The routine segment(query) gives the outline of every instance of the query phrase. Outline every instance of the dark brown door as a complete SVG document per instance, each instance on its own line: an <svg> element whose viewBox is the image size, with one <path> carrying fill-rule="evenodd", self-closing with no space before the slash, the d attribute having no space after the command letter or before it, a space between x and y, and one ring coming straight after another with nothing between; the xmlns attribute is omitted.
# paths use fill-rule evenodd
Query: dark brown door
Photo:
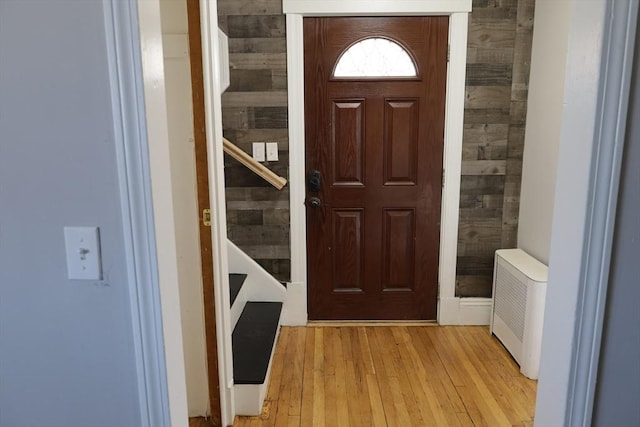
<svg viewBox="0 0 640 427"><path fill-rule="evenodd" d="M309 305L309 319L436 319L438 265L448 27L448 17L377 18L306 18L304 22L305 70L305 90L307 198L307 234ZM336 66L345 51L359 42L371 38L390 40L405 51L415 66L415 76L400 76L393 71L389 77L354 77L357 73L336 72ZM376 49L369 46L362 49L369 55L380 55ZM368 63L356 54L357 62Z"/></svg>

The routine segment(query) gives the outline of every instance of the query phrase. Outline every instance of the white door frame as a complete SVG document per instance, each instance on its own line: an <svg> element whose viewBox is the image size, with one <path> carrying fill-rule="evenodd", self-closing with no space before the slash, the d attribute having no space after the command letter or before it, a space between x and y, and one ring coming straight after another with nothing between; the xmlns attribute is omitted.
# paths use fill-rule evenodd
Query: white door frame
<svg viewBox="0 0 640 427"><path fill-rule="evenodd" d="M177 270L177 259L168 134L160 9L160 0L103 0L112 95L114 123L122 208L130 286L131 309L135 340L141 425L147 427L188 427L187 397ZM225 200L222 154L221 97L218 75L220 67L218 57L217 0L200 0L203 50L203 62L207 119L207 145L209 168L214 273L220 397L223 425L232 425L235 414L233 402L233 379L229 301Z"/></svg>
<svg viewBox="0 0 640 427"><path fill-rule="evenodd" d="M444 144L444 186L442 196L439 267L438 323L443 324L488 324L491 300L487 298L465 298L463 303L455 295L459 208L464 109L468 15L471 10L472 0L398 0L384 1L362 0L283 0L283 10L286 15L287 33L287 53L290 172L291 256L291 283L288 290L287 303L289 310L288 324L303 325L307 323L307 276L305 186L304 65L303 36L303 17L310 16L409 16L449 15L449 39L450 53L447 73Z"/></svg>
<svg viewBox="0 0 640 427"><path fill-rule="evenodd" d="M573 7L568 41L561 138L556 185L549 268L549 283L546 302L535 423L535 427L558 426L587 426L591 425L606 302L622 155L628 118L627 114L639 5L638 0L624 1L592 0Z"/></svg>
<svg viewBox="0 0 640 427"><path fill-rule="evenodd" d="M572 11L564 118L550 264L550 281L559 285L549 286L536 417L536 426L566 425L579 426L590 424L606 292L612 225L614 218L621 143L624 133L629 76L630 47L635 36L639 2L611 2L599 0L586 3ZM161 265L165 258L159 256L169 245L172 233L171 212L160 210L163 194L170 194L171 184L160 175L169 158L160 154L168 150L165 120L161 38L159 27L159 0L103 0L114 114L116 146L124 227L132 234L125 236L131 294L131 311L134 331L142 426L187 427L186 394L181 344L180 317L177 282L173 281L175 264ZM219 158L223 151L209 138L210 158L213 202L220 208L224 189ZM214 260L219 276L226 273L225 222L218 218L215 223L214 241L219 252ZM207 89L207 107L214 111L209 132L214 136L220 132L219 88L214 84ZM297 113L297 122L291 145L296 155L297 169L304 167L304 122ZM305 235L304 198L304 168L293 185L298 192L297 231ZM201 0L204 33L218 26L215 17L216 1ZM298 241L292 251L297 261L295 278L306 272L305 244ZM448 84L457 81L457 93L462 100L464 70L449 71ZM284 11L296 16L288 17L288 27L299 26L297 34L302 35L302 13L286 7ZM303 1L284 0L285 5L321 3L325 9L348 0ZM218 81L211 73L220 67L213 54L206 59L207 82ZM223 376L226 355L220 353L221 393L228 397L228 379ZM302 40L289 36L292 52L302 58ZM228 400L223 407L223 423L228 426L234 418ZM303 80L289 75L290 92L303 90ZM383 3L405 9L419 1L390 0ZM420 4L467 4L471 2L420 0ZM292 97L288 106L303 111L303 98ZM207 54L216 53L216 35L210 33ZM347 2L370 8L382 1L366 0ZM220 340L230 331L221 321L217 326ZM452 60L459 64L461 52L452 44ZM452 17L462 13L466 35L467 12L451 12ZM216 307L220 308L224 301L216 295ZM306 320L306 289L302 303ZM455 118L462 124L461 108ZM352 13L358 14L358 8L351 7ZM299 285L305 286L306 274ZM141 8L139 22L136 7Z"/></svg>
<svg viewBox="0 0 640 427"><path fill-rule="evenodd" d="M177 274L173 210L169 169L169 152L160 24L159 0L147 1L135 1L103 0L115 140L126 256L137 375L141 427L187 427L187 406Z"/></svg>
<svg viewBox="0 0 640 427"><path fill-rule="evenodd" d="M233 425L235 413L232 342L232 335L233 326L231 320L229 286L229 266L227 246L227 226L223 150L222 114L221 61L218 25L218 15L217 0L200 0L200 10L205 111L210 206L212 219L211 223L215 305L216 315L216 327L221 416L222 425Z"/></svg>

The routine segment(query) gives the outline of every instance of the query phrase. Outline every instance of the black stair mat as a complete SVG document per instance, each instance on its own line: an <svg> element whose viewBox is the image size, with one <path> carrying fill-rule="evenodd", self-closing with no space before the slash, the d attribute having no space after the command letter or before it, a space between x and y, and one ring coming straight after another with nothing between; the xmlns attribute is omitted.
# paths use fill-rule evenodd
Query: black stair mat
<svg viewBox="0 0 640 427"><path fill-rule="evenodd" d="M247 302L232 335L234 378L235 384L260 384L264 383L275 338L282 306L282 302Z"/></svg>
<svg viewBox="0 0 640 427"><path fill-rule="evenodd" d="M245 280L247 276L246 274L229 274L230 293L230 297L231 305L232 306L236 299Z"/></svg>

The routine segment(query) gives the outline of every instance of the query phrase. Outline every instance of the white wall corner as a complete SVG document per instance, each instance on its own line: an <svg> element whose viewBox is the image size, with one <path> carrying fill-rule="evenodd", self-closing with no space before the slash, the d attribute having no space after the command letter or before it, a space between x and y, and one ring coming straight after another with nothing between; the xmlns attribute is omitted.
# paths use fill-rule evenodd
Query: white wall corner
<svg viewBox="0 0 640 427"><path fill-rule="evenodd" d="M522 181L517 236L518 247L548 265L551 237L551 229L555 192L556 176L563 112L565 77L567 62L567 46L572 6L571 2L541 2L536 3L531 56L531 70L530 74L522 171Z"/></svg>

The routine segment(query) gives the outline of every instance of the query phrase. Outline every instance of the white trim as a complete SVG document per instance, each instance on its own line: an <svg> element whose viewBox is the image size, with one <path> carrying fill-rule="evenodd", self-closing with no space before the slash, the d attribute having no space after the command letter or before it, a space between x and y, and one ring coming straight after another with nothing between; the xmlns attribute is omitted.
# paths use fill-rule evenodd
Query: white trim
<svg viewBox="0 0 640 427"><path fill-rule="evenodd" d="M298 307L297 313L290 312L285 320L288 324L307 324L307 285L306 220L306 211L304 203L306 195L305 161L304 77L303 16L298 14L288 14L286 18L287 32L287 67L288 89L289 146L290 166L289 186L290 190L291 280L290 285L301 291L290 295L286 298L298 297L297 301L291 301L287 306Z"/></svg>
<svg viewBox="0 0 640 427"><path fill-rule="evenodd" d="M165 363L161 305L158 278L158 269L155 248L151 194L149 182L149 160L146 148L147 143L141 78L142 73L139 55L140 43L138 32L136 2L125 2L114 0L103 0L114 127L114 135L117 161L125 246L135 352L141 427L170 427L170 405L167 384L167 367Z"/></svg>
<svg viewBox="0 0 640 427"><path fill-rule="evenodd" d="M611 253L618 200L618 192L627 123L627 116L634 52L636 44L635 38L638 15L638 2L617 1L607 3L606 16L614 17L604 21L604 39L600 73L600 77L593 152L596 160L593 164L587 215L588 221L585 233L585 249L582 268L583 279L578 302L576 333L576 347L573 357L569 393L571 397L567 420L569 425L591 425L603 327L611 260Z"/></svg>
<svg viewBox="0 0 640 427"><path fill-rule="evenodd" d="M638 12L638 2L610 2L598 0L584 3L573 9L569 38L563 120L558 170L546 307L545 311L541 361L535 426L591 426L602 326L606 297L622 147L626 125L630 75Z"/></svg>
<svg viewBox="0 0 640 427"><path fill-rule="evenodd" d="M296 298L288 306L297 307L297 313L290 312L286 324L305 324L307 319L306 215L305 210L305 154L303 16L331 15L336 16L348 14L372 15L372 11L387 15L422 15L436 13L450 15L449 30L450 58L447 74L444 148L444 185L442 198L439 276L440 281L438 319L441 324L460 324L459 302L446 303L455 297L455 287L461 163L465 84L468 13L471 9L471 1L364 1L325 1L283 0L287 26L288 111L289 115L291 248L291 285L297 291L288 293L288 298ZM416 8L410 10L409 3Z"/></svg>
<svg viewBox="0 0 640 427"><path fill-rule="evenodd" d="M166 372L166 383L153 385L165 388L161 391L167 394L170 423L171 427L186 427L188 414L179 298L175 228L171 183L168 129L166 125L166 104L160 12L159 0L139 0L127 2L122 7L129 7L130 27L138 44L135 48L132 55L136 64L135 76L143 78L138 83L137 91L123 94L123 98L134 96L137 101L137 121L131 125L136 126L139 140L127 141L135 145L132 149L148 152L148 167L139 176L127 176L128 183L142 182L146 197L137 214L145 218L139 225L146 228L148 236L146 243L148 251L156 260L151 264L153 279L149 286L159 288L159 304L162 319L154 318L155 325L162 328L164 347L147 349L157 352L159 358L164 353ZM164 426L169 426L166 414L159 422ZM136 261L136 268L144 267ZM143 232L134 228L133 233Z"/></svg>
<svg viewBox="0 0 640 427"><path fill-rule="evenodd" d="M464 114L468 13L455 13L450 18L449 30L450 46L450 58L447 76L444 151L444 186L442 194L441 226L439 268L439 298L441 302L455 297L456 273L458 237L461 169ZM455 311L453 306L440 303L438 313L438 320L441 325L463 324L460 313ZM457 322L452 321L455 317L459 318Z"/></svg>
<svg viewBox="0 0 640 427"><path fill-rule="evenodd" d="M394 16L409 15L448 15L454 13L466 13L471 11L472 1L468 0L321 0L283 0L283 14L296 14L306 16L329 16L382 15Z"/></svg>
<svg viewBox="0 0 640 427"><path fill-rule="evenodd" d="M489 325L490 321L493 302L492 298L474 298L470 297L468 298L458 298L460 302L459 313L459 318L458 325Z"/></svg>
<svg viewBox="0 0 640 427"><path fill-rule="evenodd" d="M491 320L492 298L469 298L451 297L441 299L439 306L440 313L446 313L445 323L438 321L442 325L489 325Z"/></svg>
<svg viewBox="0 0 640 427"><path fill-rule="evenodd" d="M221 414L222 425L232 425L235 415L233 380L232 331L230 307L226 212L222 135L222 123L220 78L221 74L217 8L217 0L200 0L200 5L202 36L202 56L203 62L205 106L210 205L212 216L211 228L213 265L214 269L216 325Z"/></svg>

